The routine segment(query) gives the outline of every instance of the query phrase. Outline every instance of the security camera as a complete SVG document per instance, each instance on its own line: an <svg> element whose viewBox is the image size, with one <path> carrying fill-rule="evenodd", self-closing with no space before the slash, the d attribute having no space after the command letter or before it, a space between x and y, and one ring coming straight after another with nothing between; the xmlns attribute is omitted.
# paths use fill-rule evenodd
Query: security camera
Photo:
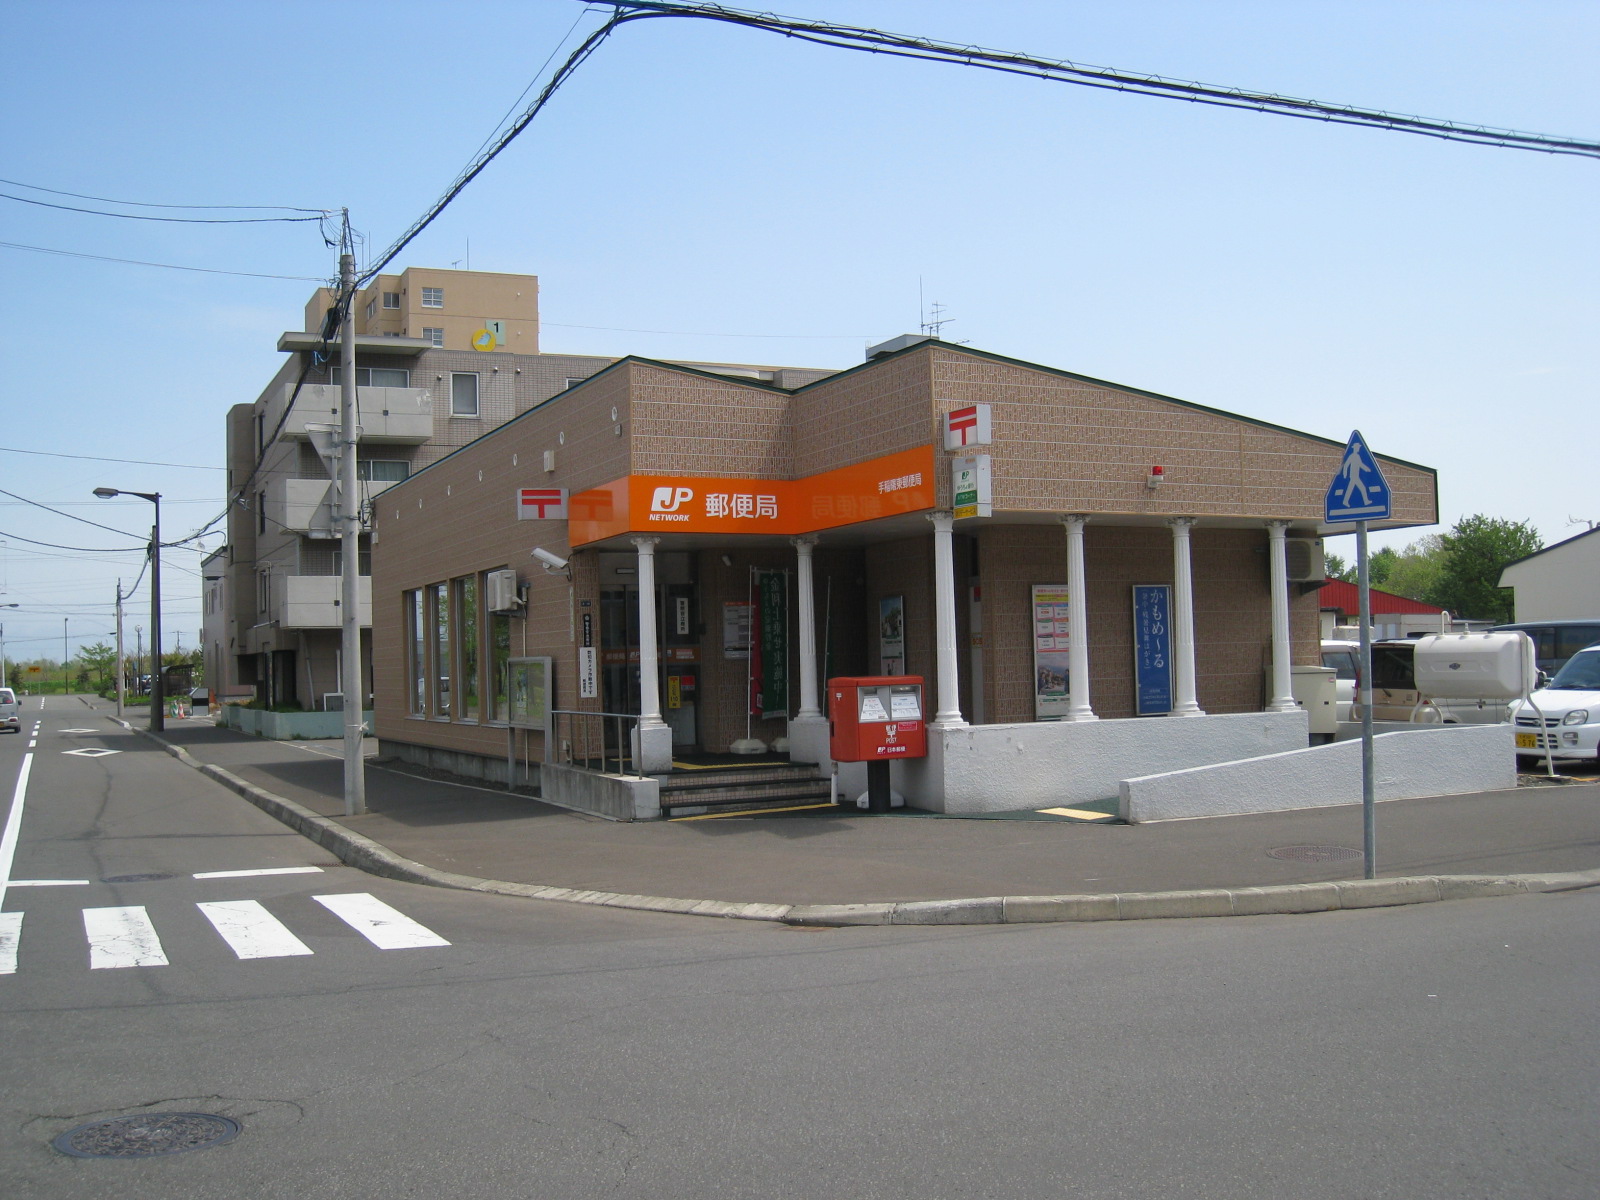
<svg viewBox="0 0 1600 1200"><path fill-rule="evenodd" d="M568 567L568 560L540 547L536 547L531 551L531 556L541 562L545 567L547 571L566 571Z"/></svg>

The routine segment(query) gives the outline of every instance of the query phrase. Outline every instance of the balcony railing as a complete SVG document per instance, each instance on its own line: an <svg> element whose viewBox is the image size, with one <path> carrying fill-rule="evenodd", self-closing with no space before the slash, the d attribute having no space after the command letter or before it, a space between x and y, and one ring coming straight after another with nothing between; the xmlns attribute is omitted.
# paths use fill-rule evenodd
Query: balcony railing
<svg viewBox="0 0 1600 1200"><path fill-rule="evenodd" d="M357 387L358 418L361 440L368 443L421 444L433 437L433 407L431 390L425 388ZM338 428L341 388L330 384L303 385L279 436L303 440L309 437L308 425ZM289 383L275 412L279 414L293 391L293 385Z"/></svg>

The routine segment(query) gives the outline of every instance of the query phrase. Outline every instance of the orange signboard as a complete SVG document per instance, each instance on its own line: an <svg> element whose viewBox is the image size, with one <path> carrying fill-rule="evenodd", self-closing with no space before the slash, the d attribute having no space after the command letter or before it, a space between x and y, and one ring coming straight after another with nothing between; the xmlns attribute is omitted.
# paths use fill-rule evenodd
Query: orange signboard
<svg viewBox="0 0 1600 1200"><path fill-rule="evenodd" d="M626 533L716 533L797 535L935 507L934 449L931 444L797 480L767 480L690 476L632 475L569 497L569 542L574 548Z"/></svg>

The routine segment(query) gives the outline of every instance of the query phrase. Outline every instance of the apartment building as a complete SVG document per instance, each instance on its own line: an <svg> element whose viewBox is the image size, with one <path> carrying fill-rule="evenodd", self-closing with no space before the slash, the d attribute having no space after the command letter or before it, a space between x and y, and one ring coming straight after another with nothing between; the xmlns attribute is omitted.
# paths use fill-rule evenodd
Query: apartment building
<svg viewBox="0 0 1600 1200"><path fill-rule="evenodd" d="M337 436L341 387L338 346L323 336L333 294L323 287L308 299L302 330L285 332L277 343L286 360L257 399L232 407L226 416L229 511L226 546L204 561L203 621L207 676L217 694L314 709L338 707L346 684L341 656L340 549L335 520L331 462L325 457ZM361 500L364 512L387 489L500 425L548 401L617 361L613 357L540 353L537 276L410 268L397 275L378 275L354 303ZM822 378L829 371L744 364L691 363L700 370L792 388ZM370 545L364 533L360 560L364 665L370 663ZM360 684L364 698L371 695L370 664Z"/></svg>

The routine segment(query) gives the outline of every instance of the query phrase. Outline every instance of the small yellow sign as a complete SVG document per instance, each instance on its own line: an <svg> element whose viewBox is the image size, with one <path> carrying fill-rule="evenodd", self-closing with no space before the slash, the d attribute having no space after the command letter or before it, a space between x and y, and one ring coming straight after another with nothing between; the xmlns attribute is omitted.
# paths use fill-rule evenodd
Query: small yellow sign
<svg viewBox="0 0 1600 1200"><path fill-rule="evenodd" d="M27 668L29 674L33 675L42 674L42 666L34 665Z"/></svg>
<svg viewBox="0 0 1600 1200"><path fill-rule="evenodd" d="M471 344L474 349L480 351L491 351L496 348L498 339L495 331L490 328L481 328L472 335Z"/></svg>

